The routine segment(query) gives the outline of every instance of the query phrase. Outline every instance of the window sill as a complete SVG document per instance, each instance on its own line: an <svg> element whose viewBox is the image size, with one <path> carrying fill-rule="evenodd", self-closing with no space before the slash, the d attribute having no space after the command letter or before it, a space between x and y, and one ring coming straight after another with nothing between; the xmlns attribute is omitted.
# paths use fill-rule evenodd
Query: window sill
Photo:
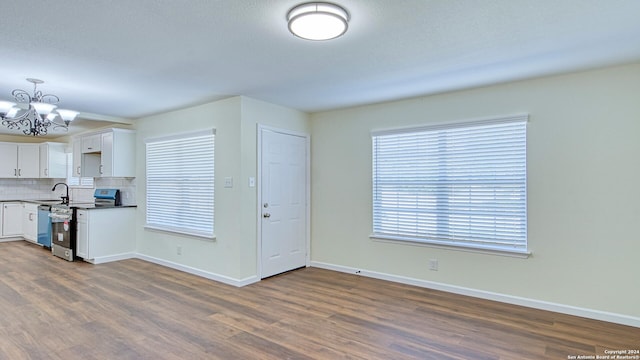
<svg viewBox="0 0 640 360"><path fill-rule="evenodd" d="M452 245L440 242L399 237L372 234L368 237L373 240L379 242L406 245L430 247L441 249L467 252L492 255L512 257L525 259L530 257L533 254L529 251L515 249L511 250L486 247L476 247L461 245Z"/></svg>
<svg viewBox="0 0 640 360"><path fill-rule="evenodd" d="M145 225L144 228L148 230L166 233L174 235L179 235L193 237L201 239L206 240L214 241L216 238L215 234L205 234L193 232L189 232L181 230L162 227L157 227L149 225Z"/></svg>

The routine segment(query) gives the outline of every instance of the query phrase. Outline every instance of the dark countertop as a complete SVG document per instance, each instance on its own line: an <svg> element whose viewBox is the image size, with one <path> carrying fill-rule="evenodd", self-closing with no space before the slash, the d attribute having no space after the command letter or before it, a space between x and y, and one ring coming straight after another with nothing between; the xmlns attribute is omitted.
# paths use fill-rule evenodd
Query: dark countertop
<svg viewBox="0 0 640 360"><path fill-rule="evenodd" d="M98 205L97 207L95 203L74 203L72 202L68 205L72 208L84 210L110 209L119 208L135 208L138 206L136 205L122 205L118 206L110 205Z"/></svg>
<svg viewBox="0 0 640 360"><path fill-rule="evenodd" d="M87 210L99 209L120 208L126 208L137 207L137 205L130 205L110 206L100 205L96 206L96 204L92 202L73 203L73 201L68 205L72 208ZM55 205L62 204L62 201L59 199L44 199L34 200L31 199L27 200L0 200L0 202L24 202L36 204L41 205Z"/></svg>

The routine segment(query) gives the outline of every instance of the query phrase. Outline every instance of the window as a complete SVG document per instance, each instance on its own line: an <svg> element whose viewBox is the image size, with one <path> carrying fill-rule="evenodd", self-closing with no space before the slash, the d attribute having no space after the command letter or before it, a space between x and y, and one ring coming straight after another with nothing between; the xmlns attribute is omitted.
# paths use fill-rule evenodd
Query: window
<svg viewBox="0 0 640 360"><path fill-rule="evenodd" d="M373 156L373 238L418 242L439 245L523 253L527 253L526 180L526 129L527 115L510 118L471 123L376 132L372 134Z"/></svg>
<svg viewBox="0 0 640 360"><path fill-rule="evenodd" d="M210 130L146 140L146 227L149 228L209 238L214 238L214 169L215 129Z"/></svg>
<svg viewBox="0 0 640 360"><path fill-rule="evenodd" d="M67 184L72 187L89 188L94 188L94 179L91 177L74 177L73 174L74 171L73 166L73 154L67 152Z"/></svg>

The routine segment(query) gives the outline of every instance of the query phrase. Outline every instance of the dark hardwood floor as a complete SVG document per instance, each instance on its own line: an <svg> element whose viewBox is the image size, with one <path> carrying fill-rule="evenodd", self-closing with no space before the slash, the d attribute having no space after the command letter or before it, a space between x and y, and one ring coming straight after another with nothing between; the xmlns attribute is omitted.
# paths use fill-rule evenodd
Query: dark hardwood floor
<svg viewBox="0 0 640 360"><path fill-rule="evenodd" d="M35 245L20 241L0 244L0 359L532 359L567 359L571 356L604 355L605 350L640 349L640 329L488 301L314 268L303 269L274 277L243 288L236 288L139 260L131 260L99 265L61 260Z"/></svg>

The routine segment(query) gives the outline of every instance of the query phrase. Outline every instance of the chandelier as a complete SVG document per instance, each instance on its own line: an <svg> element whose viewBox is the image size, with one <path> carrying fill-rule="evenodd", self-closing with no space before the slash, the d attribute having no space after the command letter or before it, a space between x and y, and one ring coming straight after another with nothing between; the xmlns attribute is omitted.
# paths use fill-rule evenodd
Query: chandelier
<svg viewBox="0 0 640 360"><path fill-rule="evenodd" d="M18 103L28 104L26 110L21 107L18 107L16 103L5 101L0 101L0 117L2 121L2 125L11 130L20 130L26 135L40 136L47 135L49 129L68 131L68 127L70 123L79 113L75 111L62 109L57 109L56 105L59 101L58 96L50 94L43 94L41 90L37 90L37 85L45 82L39 79L27 78L26 80L33 84L33 95L21 89L14 89L11 94ZM59 117L62 121L57 120Z"/></svg>

